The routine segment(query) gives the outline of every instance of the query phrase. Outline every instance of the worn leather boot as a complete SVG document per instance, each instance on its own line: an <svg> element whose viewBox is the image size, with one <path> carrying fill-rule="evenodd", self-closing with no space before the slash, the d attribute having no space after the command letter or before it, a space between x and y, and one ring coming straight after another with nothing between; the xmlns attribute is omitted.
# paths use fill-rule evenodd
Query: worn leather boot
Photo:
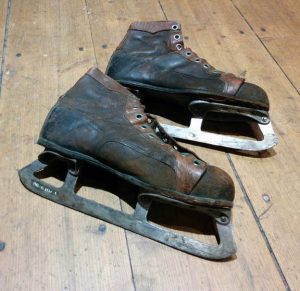
<svg viewBox="0 0 300 291"><path fill-rule="evenodd" d="M241 121L253 121L265 126L270 123L268 112L269 108L269 100L264 90L255 84L245 82L245 80L230 73L225 73L217 70L204 59L200 57L189 48L185 48L180 24L176 21L154 21L152 22L135 22L131 24L124 38L111 57L107 69L107 74L125 86L134 90L138 90L141 97L158 102L163 101L170 104L174 103L190 110L193 116L200 117L209 112L214 112L209 116L214 116L217 111L229 115L234 115L234 121L237 115ZM265 132L266 141L258 143L249 142L245 144L245 140L239 140L234 145L230 139L226 146L240 149L259 150L273 146L277 141L270 125L260 129ZM176 131L166 129L172 136L181 138ZM214 144L216 137L206 139L206 143ZM182 138L194 140L192 134L188 134ZM221 136L220 142L225 141L227 137ZM200 141L205 142L199 135Z"/></svg>
<svg viewBox="0 0 300 291"><path fill-rule="evenodd" d="M165 133L155 119L145 113L143 106L138 98L118 83L95 68L91 68L68 92L61 96L48 115L37 142L46 148L37 160L19 172L20 178L25 187L35 193L53 201L130 230L191 254L211 259L221 259L231 256L236 250L231 231L231 209L234 197L234 186L230 177L223 170L207 164L190 151L181 147ZM128 181L139 187L140 191L134 214L130 215L80 196L76 192L77 179L80 175L84 164L92 164ZM219 245L208 245L161 228L147 222L147 214L153 200L206 213L212 217L218 231ZM57 170L56 162L64 163L68 169L63 187L57 188L41 179L42 173L50 173Z"/></svg>
<svg viewBox="0 0 300 291"><path fill-rule="evenodd" d="M182 98L178 97L176 101L180 103L183 102L187 105L193 100L199 98L197 94L203 94L200 98L210 98L214 99L218 102L240 105L259 109L268 110L269 106L268 98L264 90L256 85L244 82L244 79L237 77L230 73L225 73L217 70L204 59L200 57L190 49L184 47L184 42L180 24L176 21L155 21L151 22L135 22L131 24L124 38L113 54L109 62L107 69L107 74L122 84L131 87L152 89L164 92L188 93L187 98ZM194 96L190 94L194 92Z"/></svg>
<svg viewBox="0 0 300 291"><path fill-rule="evenodd" d="M163 195L196 204L222 206L231 206L234 198L234 190L233 183L228 174L216 167L208 165L192 153L176 144L159 126L155 120L146 114L140 100L118 83L94 68L88 72L64 95L58 101L49 114L39 136L38 143L46 148L67 156L73 158L106 166L126 179L148 190L157 191Z"/></svg>

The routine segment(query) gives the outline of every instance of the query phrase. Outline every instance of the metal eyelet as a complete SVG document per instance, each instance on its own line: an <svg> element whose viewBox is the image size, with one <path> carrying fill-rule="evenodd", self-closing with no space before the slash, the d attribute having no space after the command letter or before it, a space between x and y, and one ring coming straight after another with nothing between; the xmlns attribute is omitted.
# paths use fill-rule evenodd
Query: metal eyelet
<svg viewBox="0 0 300 291"><path fill-rule="evenodd" d="M185 157L189 156L189 153L184 152L180 153L181 155L181 156Z"/></svg>
<svg viewBox="0 0 300 291"><path fill-rule="evenodd" d="M176 25L172 25L172 29L175 30L176 30L180 27L179 26L175 24Z"/></svg>
<svg viewBox="0 0 300 291"><path fill-rule="evenodd" d="M199 160L194 160L193 163L194 165L199 166L201 163L201 161Z"/></svg>
<svg viewBox="0 0 300 291"><path fill-rule="evenodd" d="M186 52L187 57L188 56L191 56L192 53L188 51L189 52Z"/></svg>
<svg viewBox="0 0 300 291"><path fill-rule="evenodd" d="M173 146L173 147L177 152L178 148L177 146Z"/></svg>
<svg viewBox="0 0 300 291"><path fill-rule="evenodd" d="M175 40L179 40L180 39L180 35L179 34L175 34L174 37Z"/></svg>
<svg viewBox="0 0 300 291"><path fill-rule="evenodd" d="M195 59L195 62L200 62L200 59L196 58L198 59Z"/></svg>
<svg viewBox="0 0 300 291"><path fill-rule="evenodd" d="M176 44L177 51L178 49L180 51L182 49L182 45L180 44Z"/></svg>
<svg viewBox="0 0 300 291"><path fill-rule="evenodd" d="M146 129L147 127L147 125L141 125L141 128Z"/></svg>
<svg viewBox="0 0 300 291"><path fill-rule="evenodd" d="M168 142L168 139L167 138L163 138L163 142L166 143Z"/></svg>
<svg viewBox="0 0 300 291"><path fill-rule="evenodd" d="M208 64L204 64L203 67L207 69L209 68L209 65Z"/></svg>
<svg viewBox="0 0 300 291"><path fill-rule="evenodd" d="M139 107L138 106L134 106L133 109L138 109Z"/></svg>
<svg viewBox="0 0 300 291"><path fill-rule="evenodd" d="M149 135L150 138L154 138L154 136L151 132Z"/></svg>
<svg viewBox="0 0 300 291"><path fill-rule="evenodd" d="M138 119L142 119L143 115L141 114L137 114L136 117Z"/></svg>

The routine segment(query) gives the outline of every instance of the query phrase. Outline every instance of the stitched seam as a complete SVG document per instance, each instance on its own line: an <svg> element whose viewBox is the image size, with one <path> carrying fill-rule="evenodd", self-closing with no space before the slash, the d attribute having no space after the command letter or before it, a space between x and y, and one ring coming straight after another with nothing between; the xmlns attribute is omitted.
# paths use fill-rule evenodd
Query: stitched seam
<svg viewBox="0 0 300 291"><path fill-rule="evenodd" d="M176 171L168 164L156 158L155 158L152 156L144 153L139 150L137 150L138 148L131 147L131 146L119 141L114 141L108 140L110 141L107 141L102 145L101 146L99 149L99 152L103 146L109 143L114 143L119 144L125 147L127 147L133 150L133 151L137 151L140 154L146 157L162 163L163 164L167 166L174 172L175 176L177 176L176 173ZM176 177L175 178L176 180Z"/></svg>

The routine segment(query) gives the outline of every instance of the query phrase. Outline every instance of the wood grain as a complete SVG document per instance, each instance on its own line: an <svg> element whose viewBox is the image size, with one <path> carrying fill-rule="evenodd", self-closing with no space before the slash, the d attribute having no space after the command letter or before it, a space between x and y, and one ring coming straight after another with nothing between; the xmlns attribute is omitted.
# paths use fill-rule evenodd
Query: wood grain
<svg viewBox="0 0 300 291"><path fill-rule="evenodd" d="M0 123L1 155L0 170L1 238L7 245L1 253L0 285L3 290L133 290L133 285L124 231L118 228L48 201L28 192L19 181L16 170L35 160L43 148L34 144L46 115L59 96L74 84L77 80L95 61L85 3L85 1L13 1L12 5L2 92L0 104L1 119ZM100 191L97 196L103 203L119 207L119 199ZM96 198L95 191L82 189L82 194ZM21 53L21 57L16 57L16 53Z"/></svg>
<svg viewBox="0 0 300 291"><path fill-rule="evenodd" d="M300 33L299 29L300 25L300 2L293 0L281 1L277 0L273 1L269 0L259 1L252 1L234 0L233 2L243 16L249 23L254 31L270 53L286 74L290 81L292 82L299 92L300 90Z"/></svg>

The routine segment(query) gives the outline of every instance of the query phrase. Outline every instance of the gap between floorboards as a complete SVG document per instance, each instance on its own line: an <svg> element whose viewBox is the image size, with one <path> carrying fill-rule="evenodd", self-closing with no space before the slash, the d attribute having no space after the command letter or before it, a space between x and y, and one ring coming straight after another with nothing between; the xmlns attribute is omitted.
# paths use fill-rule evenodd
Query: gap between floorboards
<svg viewBox="0 0 300 291"><path fill-rule="evenodd" d="M2 82L3 78L3 74L5 62L6 50L8 36L9 26L9 22L11 10L11 0L8 0L7 2L7 6L5 20L5 28L3 38L2 56L0 67L0 95L1 97Z"/></svg>

